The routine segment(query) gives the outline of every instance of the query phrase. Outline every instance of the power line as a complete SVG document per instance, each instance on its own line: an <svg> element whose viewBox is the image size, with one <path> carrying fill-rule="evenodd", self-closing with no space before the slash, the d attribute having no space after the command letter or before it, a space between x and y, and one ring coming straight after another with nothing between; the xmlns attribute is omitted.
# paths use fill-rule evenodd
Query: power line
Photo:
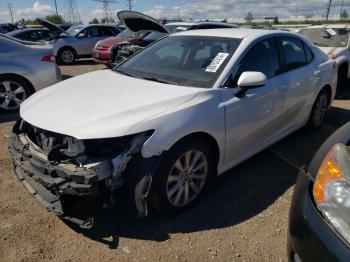
<svg viewBox="0 0 350 262"><path fill-rule="evenodd" d="M114 21L111 8L110 4L117 3L117 1L113 0L93 0L93 1L102 3L105 21L106 23Z"/></svg>
<svg viewBox="0 0 350 262"><path fill-rule="evenodd" d="M75 0L65 0L65 8L64 17L66 22L75 23L79 23L80 21L80 17L79 12L77 7L76 2Z"/></svg>

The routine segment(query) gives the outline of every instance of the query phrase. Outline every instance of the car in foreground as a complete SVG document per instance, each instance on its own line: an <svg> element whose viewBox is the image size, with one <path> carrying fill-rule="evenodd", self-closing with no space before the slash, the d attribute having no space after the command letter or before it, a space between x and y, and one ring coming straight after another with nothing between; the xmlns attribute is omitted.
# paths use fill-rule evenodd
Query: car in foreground
<svg viewBox="0 0 350 262"><path fill-rule="evenodd" d="M326 54L332 59L336 61L338 65L338 88L344 87L347 81L350 76L350 35L350 24L328 24L326 25L316 25L301 29L298 33L306 37L317 46Z"/></svg>
<svg viewBox="0 0 350 262"><path fill-rule="evenodd" d="M303 37L287 32L245 29L211 29L186 31L169 35L150 45L111 70L100 70L69 79L39 92L22 104L20 112L21 119L15 125L10 146L14 161L15 173L30 192L49 210L68 220L75 215L68 211L73 199L78 200L94 199L102 194L108 195L105 207L117 202L124 204L142 215L147 215L149 205L163 213L179 213L191 207L216 175L220 175L234 166L298 129L306 125L310 128L318 128L322 123L335 94L336 76L336 64Z"/></svg>
<svg viewBox="0 0 350 262"><path fill-rule="evenodd" d="M300 170L294 191L289 218L288 243L288 256L290 261L350 261L350 207L349 205L350 193L350 122L339 129L326 140L315 155L310 164L307 168Z"/></svg>
<svg viewBox="0 0 350 262"><path fill-rule="evenodd" d="M18 110L22 102L36 91L53 84L61 80L61 74L53 55L52 48L33 44L0 34L0 111L13 111Z"/></svg>
<svg viewBox="0 0 350 262"><path fill-rule="evenodd" d="M17 30L7 33L9 36L17 38L22 40L35 42L42 41L49 41L54 39L58 37L55 33L48 29L44 28L25 28L27 29L23 29Z"/></svg>
<svg viewBox="0 0 350 262"><path fill-rule="evenodd" d="M114 36L118 35L122 30L115 26L105 25L91 25L81 25L73 26L59 36L58 40L53 43L53 47L54 53L59 64L66 65L73 64L75 60L79 58L90 57L92 56L92 50L96 43L104 39Z"/></svg>

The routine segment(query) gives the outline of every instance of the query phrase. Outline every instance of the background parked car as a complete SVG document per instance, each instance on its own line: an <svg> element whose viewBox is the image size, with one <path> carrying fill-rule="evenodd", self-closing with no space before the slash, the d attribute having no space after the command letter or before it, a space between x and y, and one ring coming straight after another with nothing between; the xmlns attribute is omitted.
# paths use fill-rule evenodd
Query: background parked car
<svg viewBox="0 0 350 262"><path fill-rule="evenodd" d="M301 29L301 30L298 32L306 37L317 46L326 54L332 59L336 61L338 65L338 88L344 86L347 80L350 76L350 35L350 24L330 24L328 25L316 25Z"/></svg>
<svg viewBox="0 0 350 262"><path fill-rule="evenodd" d="M350 122L342 127L326 140L315 155L309 166L304 170L300 171L295 187L290 211L288 237L288 254L290 261L350 261L350 205L349 207L350 196Z"/></svg>
<svg viewBox="0 0 350 262"><path fill-rule="evenodd" d="M124 43L120 43L114 46L110 49L112 65L120 63L133 54L138 51L168 34L174 33L179 31L190 30L206 29L231 28L238 28L238 26L233 24L224 23L216 22L199 22L195 23L187 22L178 22L168 23L164 25L152 17L139 12L131 11L119 11L118 14L119 21L127 27L131 31L136 33L139 32L151 32L151 33L137 42Z"/></svg>
<svg viewBox="0 0 350 262"><path fill-rule="evenodd" d="M77 26L73 26L59 36L59 38L53 45L53 50L59 64L72 64L76 59L86 57L91 57L93 48L98 41L105 39L109 37L118 35L122 31L118 27L106 25L79 25Z"/></svg>
<svg viewBox="0 0 350 262"><path fill-rule="evenodd" d="M39 41L47 41L52 40L58 37L59 36L50 30L45 28L29 28L31 29L26 28L28 29L17 30L7 33L7 35L23 40L36 42Z"/></svg>
<svg viewBox="0 0 350 262"><path fill-rule="evenodd" d="M53 54L52 48L40 45L25 45L23 41L19 41L14 38L4 36L0 34L0 110L5 111L12 111L17 110L23 101L36 91L53 84L61 80L60 70L55 62L55 58Z"/></svg>
<svg viewBox="0 0 350 262"><path fill-rule="evenodd" d="M115 61L116 53L112 53L111 51L113 47L121 43L125 42L132 43L136 43L141 42L144 37L147 36L148 32L141 33L137 33L133 32L128 29L126 29L116 36L107 38L98 42L97 42L92 51L92 55L94 62L100 64L104 64L111 67L112 61Z"/></svg>
<svg viewBox="0 0 350 262"><path fill-rule="evenodd" d="M18 29L19 28L15 25L10 23L3 23L5 24L0 24L0 33L4 34Z"/></svg>

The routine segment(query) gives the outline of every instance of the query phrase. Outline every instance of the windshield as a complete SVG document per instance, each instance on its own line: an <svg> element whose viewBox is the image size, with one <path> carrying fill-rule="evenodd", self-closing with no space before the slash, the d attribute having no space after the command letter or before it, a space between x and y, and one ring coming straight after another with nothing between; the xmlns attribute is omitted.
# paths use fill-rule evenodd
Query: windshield
<svg viewBox="0 0 350 262"><path fill-rule="evenodd" d="M66 32L67 33L70 35L74 36L83 29L86 27L81 25L79 26L70 27Z"/></svg>
<svg viewBox="0 0 350 262"><path fill-rule="evenodd" d="M133 77L146 79L159 82L177 85L206 88L210 88L214 83L225 67L240 43L240 39L199 36L174 36L167 37L144 49L114 69L116 71Z"/></svg>
<svg viewBox="0 0 350 262"><path fill-rule="evenodd" d="M316 45L318 46L325 47L343 47L347 46L348 41L349 37L349 30L344 28L315 28L313 29L301 29L298 33L303 35Z"/></svg>
<svg viewBox="0 0 350 262"><path fill-rule="evenodd" d="M151 42L155 41L168 34L164 33L156 32L152 32L143 39L150 42ZM176 25L164 25L168 32L173 33L177 31L176 29L179 28L183 29L181 30L179 31L185 31L183 30L188 28L191 26L181 25L182 26Z"/></svg>
<svg viewBox="0 0 350 262"><path fill-rule="evenodd" d="M123 30L120 34L119 32L118 37L137 37L137 33L133 32L128 29Z"/></svg>

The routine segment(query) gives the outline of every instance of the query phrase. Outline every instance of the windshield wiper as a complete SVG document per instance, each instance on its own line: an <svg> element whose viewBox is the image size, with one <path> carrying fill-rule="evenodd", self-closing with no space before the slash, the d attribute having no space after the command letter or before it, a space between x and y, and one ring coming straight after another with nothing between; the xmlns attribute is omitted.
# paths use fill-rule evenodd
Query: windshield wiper
<svg viewBox="0 0 350 262"><path fill-rule="evenodd" d="M161 83L170 84L174 84L178 85L177 84L176 82L173 82L165 80L160 79L153 77L142 77L142 79L153 81Z"/></svg>

